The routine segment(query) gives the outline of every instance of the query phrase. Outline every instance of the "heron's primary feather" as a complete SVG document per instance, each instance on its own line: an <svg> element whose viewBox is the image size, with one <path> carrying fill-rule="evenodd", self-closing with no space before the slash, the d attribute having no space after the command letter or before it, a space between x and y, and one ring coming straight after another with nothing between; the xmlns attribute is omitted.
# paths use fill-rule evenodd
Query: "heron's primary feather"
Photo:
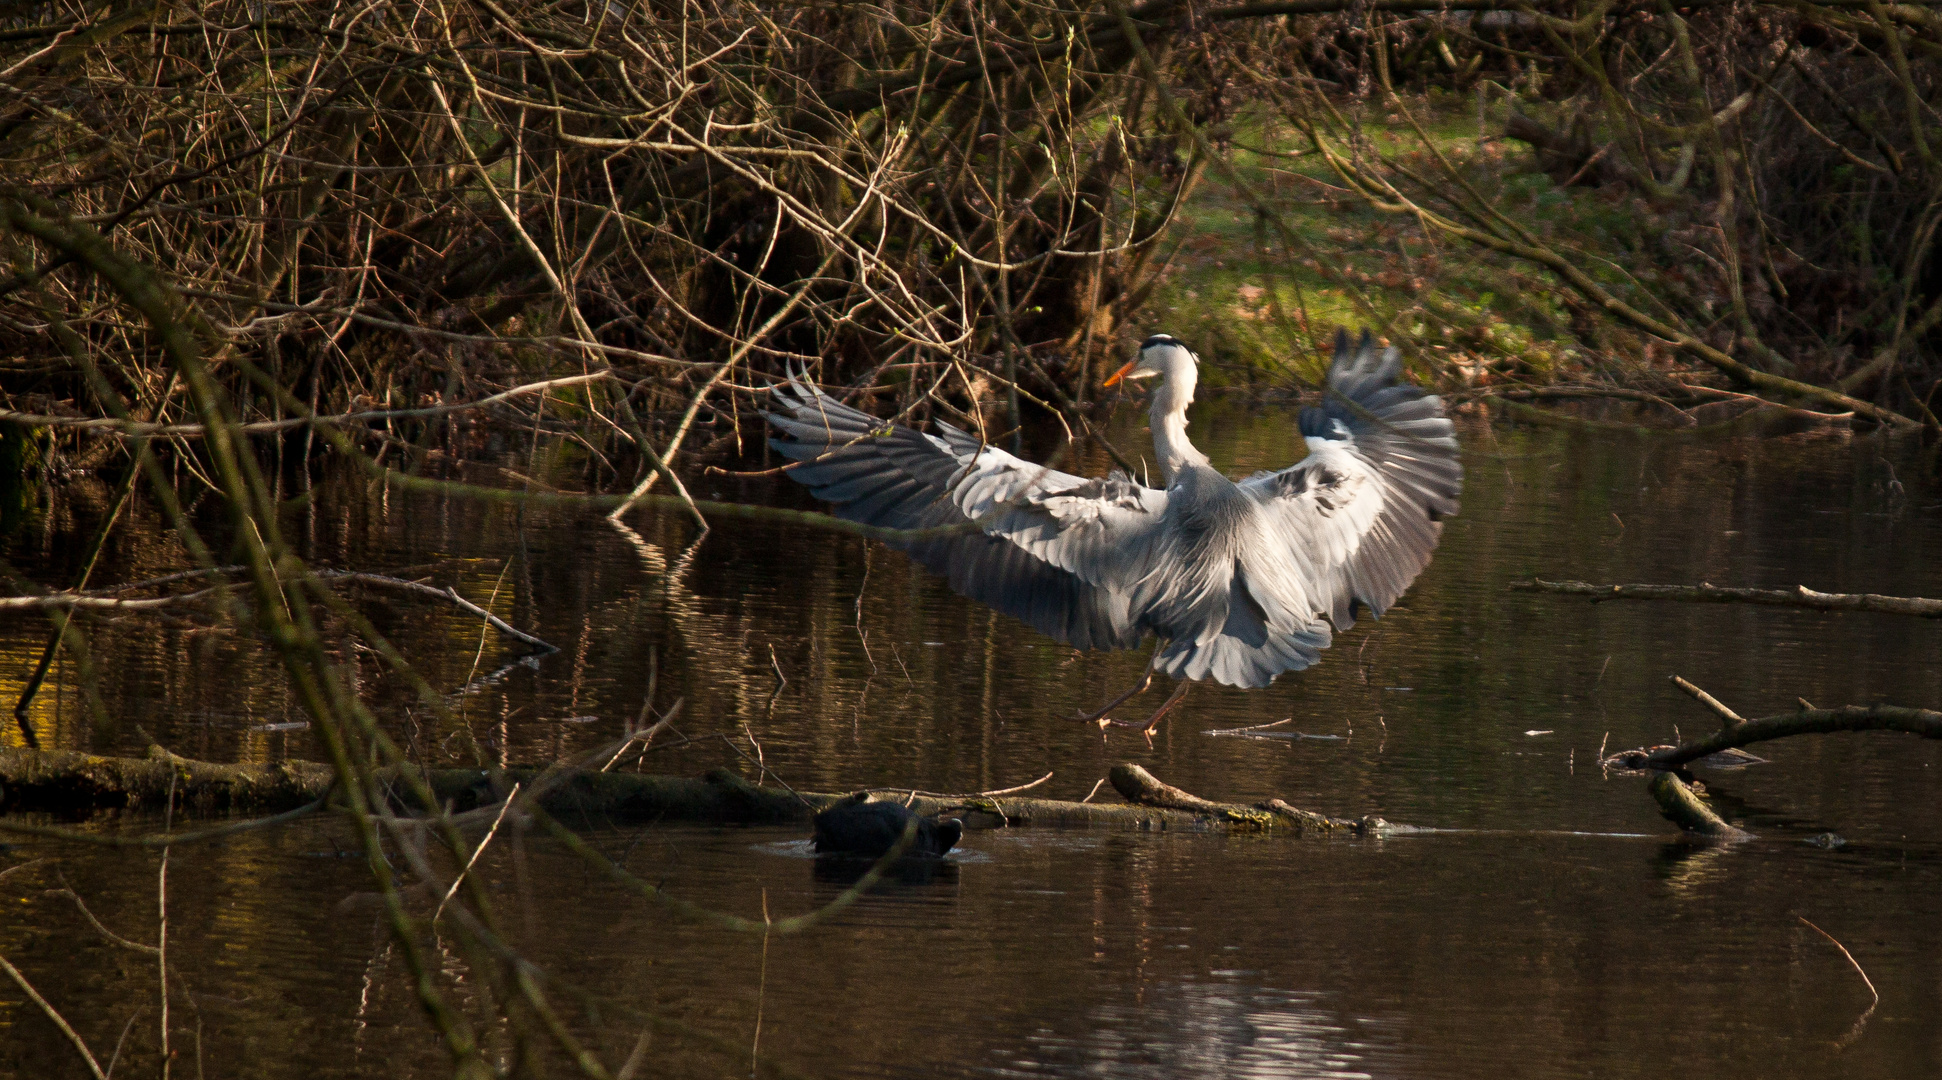
<svg viewBox="0 0 1942 1080"><path fill-rule="evenodd" d="M1445 417L1440 399L1394 381L1401 368L1396 349L1378 349L1366 332L1355 346L1339 331L1324 403L1304 410L1300 423L1312 453L1292 468L1253 476L1239 484L1264 507L1271 544L1261 560L1269 572L1278 565L1293 568L1295 581L1263 574L1286 592L1287 603L1325 613L1340 631L1353 626L1356 604L1382 615L1428 563L1440 536L1441 519L1457 512L1463 479L1453 424Z"/></svg>
<svg viewBox="0 0 1942 1080"><path fill-rule="evenodd" d="M803 463L790 472L849 520L899 529L933 528L984 519L982 532L891 543L948 580L956 591L1024 621L1053 638L1085 649L1135 647L1146 632L1128 605L1129 552L1136 553L1165 506L1165 493L1116 478L1089 480L1026 462L948 427L938 436L880 422L832 399L797 379L777 389L771 423L792 438L771 440L776 450Z"/></svg>

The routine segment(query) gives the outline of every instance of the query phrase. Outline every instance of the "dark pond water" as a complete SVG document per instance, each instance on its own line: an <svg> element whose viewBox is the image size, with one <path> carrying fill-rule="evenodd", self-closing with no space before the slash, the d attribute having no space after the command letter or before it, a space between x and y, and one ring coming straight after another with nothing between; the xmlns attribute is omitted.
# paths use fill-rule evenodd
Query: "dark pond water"
<svg viewBox="0 0 1942 1080"><path fill-rule="evenodd" d="M1079 655L954 595L894 554L848 537L726 521L697 546L681 519L641 520L629 535L585 511L387 494L348 476L327 481L288 522L315 563L437 580L562 648L535 663L455 609L376 592L350 594L452 706L446 720L368 654L342 649L373 709L425 760L550 762L614 739L644 706L684 701L680 732L638 767L686 774L725 764L755 778L755 758L792 785L830 791L883 784L969 792L1054 776L1039 793L1079 799L1119 760L1198 793L1462 831L1365 839L978 830L932 880L894 884L803 935L768 939L686 921L614 887L537 835L513 835L484 861L518 947L610 1007L573 1013L575 1028L617 1065L649 1030L643 1076L749 1075L754 1064L804 1076L1641 1077L1691 1069L1722 1077L1915 1077L1942 1073L1942 747L1888 734L1793 740L1760 748L1771 764L1702 777L1757 841L1726 849L1680 844L1635 778L1601 775L1596 754L1709 730L1714 722L1667 681L1682 674L1750 717L1813 703L1942 703L1942 626L1930 621L1727 606L1600 604L1508 591L1518 578L1689 582L1942 596L1942 501L1932 451L1845 434L1698 443L1483 424L1467 424L1468 490L1434 563L1396 610L1341 637L1319 666L1256 693L1197 687L1152 743L1069 721L1138 677L1143 655ZM170 959L189 995L172 1005L173 1076L416 1076L448 1072L382 929L347 832L326 821L174 851L169 868ZM42 745L136 753L152 738L194 758L258 761L323 756L265 652L194 613L88 619L92 674L64 660L30 714ZM0 948L106 1059L122 1037L121 1072L160 1073L155 960L105 943L54 890L64 881L117 933L153 940L158 857L14 840L0 866L51 860L0 880ZM744 916L798 914L837 896L791 830L594 824L595 842L682 897ZM12 571L54 587L66 582L106 494L73 483L7 548ZM1194 436L1230 472L1278 464L1298 453L1287 417L1213 406L1196 412ZM10 983L0 983L0 1074L83 1076L68 1043ZM186 566L173 540L141 513L110 548L96 581L134 580ZM0 705L11 705L47 631L41 618L0 620ZM703 475L694 485L724 499L806 505L784 482ZM1261 741L1203 733L1284 719L1317 739ZM441 940L439 976L464 1003L470 974L462 952ZM545 479L578 474L562 448L512 465ZM1881 994L1878 1007L1854 967L1804 917L1845 943ZM1805 841L1831 831L1847 841L1832 851Z"/></svg>

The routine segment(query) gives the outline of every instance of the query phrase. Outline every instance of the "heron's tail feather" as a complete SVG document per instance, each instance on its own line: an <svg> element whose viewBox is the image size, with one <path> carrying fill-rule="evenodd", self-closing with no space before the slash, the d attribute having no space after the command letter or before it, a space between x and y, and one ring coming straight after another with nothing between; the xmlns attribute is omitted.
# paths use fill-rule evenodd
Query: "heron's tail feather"
<svg viewBox="0 0 1942 1080"><path fill-rule="evenodd" d="M1163 647L1155 664L1156 670L1177 678L1217 681L1226 685L1245 688L1267 687L1280 673L1305 669L1318 660L1320 651L1329 647L1332 639L1326 622L1316 622L1309 630L1297 634L1271 633L1258 645L1251 645L1240 638L1222 635L1205 642L1182 640L1169 642Z"/></svg>

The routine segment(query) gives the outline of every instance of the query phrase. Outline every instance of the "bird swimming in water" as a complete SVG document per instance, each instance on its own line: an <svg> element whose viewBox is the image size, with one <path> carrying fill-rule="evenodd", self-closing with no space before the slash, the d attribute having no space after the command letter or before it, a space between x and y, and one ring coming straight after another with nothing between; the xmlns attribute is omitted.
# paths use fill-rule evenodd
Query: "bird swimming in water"
<svg viewBox="0 0 1942 1080"><path fill-rule="evenodd" d="M793 377L774 388L769 422L781 433L770 445L798 463L789 473L846 520L909 531L978 522L980 530L889 543L948 580L952 588L1077 649L1137 648L1148 634L1159 639L1144 678L1133 689L1083 719L1152 731L1195 680L1255 689L1316 662L1335 632L1352 627L1358 607L1382 615L1430 561L1444 518L1457 512L1463 478L1455 432L1439 398L1399 381L1399 352L1338 331L1322 402L1299 414L1309 454L1295 465L1233 481L1215 469L1187 437L1187 417L1197 380L1197 357L1173 336L1155 334L1105 384L1158 376L1150 426L1165 487L1149 487L1120 472L1091 480L1023 460L940 421L932 434L882 422ZM1107 720L1105 714L1148 686L1155 671L1184 681L1144 725Z"/></svg>
<svg viewBox="0 0 1942 1080"><path fill-rule="evenodd" d="M921 818L899 803L851 798L818 812L813 819L813 845L816 853L879 858L891 851L902 839L907 826L913 830L912 840L905 854L909 857L943 857L962 839L963 823L956 819Z"/></svg>

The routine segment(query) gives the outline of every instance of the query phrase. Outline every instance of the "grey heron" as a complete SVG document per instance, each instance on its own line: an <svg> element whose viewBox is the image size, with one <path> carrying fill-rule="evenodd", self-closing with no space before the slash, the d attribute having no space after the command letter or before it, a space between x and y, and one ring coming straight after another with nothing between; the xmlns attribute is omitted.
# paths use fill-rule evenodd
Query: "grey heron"
<svg viewBox="0 0 1942 1080"><path fill-rule="evenodd" d="M848 520L903 530L981 522L978 531L891 543L966 595L1081 650L1135 648L1150 634L1159 639L1141 683L1084 719L1151 731L1196 680L1254 689L1315 663L1335 632L1351 628L1359 607L1381 616L1429 563L1444 517L1456 513L1463 479L1455 433L1439 398L1397 381L1402 367L1395 348L1379 349L1366 330L1357 344L1339 330L1323 400L1299 415L1309 454L1293 466L1234 481L1216 470L1187 437L1187 415L1197 381L1197 356L1170 335L1153 335L1107 383L1158 376L1149 424L1165 487L1150 487L1122 473L1089 479L1030 463L940 421L932 434L880 421L793 377L775 388L769 420L781 435L770 444L797 463L789 474ZM1156 671L1183 681L1143 726L1106 719L1106 713L1147 687Z"/></svg>

